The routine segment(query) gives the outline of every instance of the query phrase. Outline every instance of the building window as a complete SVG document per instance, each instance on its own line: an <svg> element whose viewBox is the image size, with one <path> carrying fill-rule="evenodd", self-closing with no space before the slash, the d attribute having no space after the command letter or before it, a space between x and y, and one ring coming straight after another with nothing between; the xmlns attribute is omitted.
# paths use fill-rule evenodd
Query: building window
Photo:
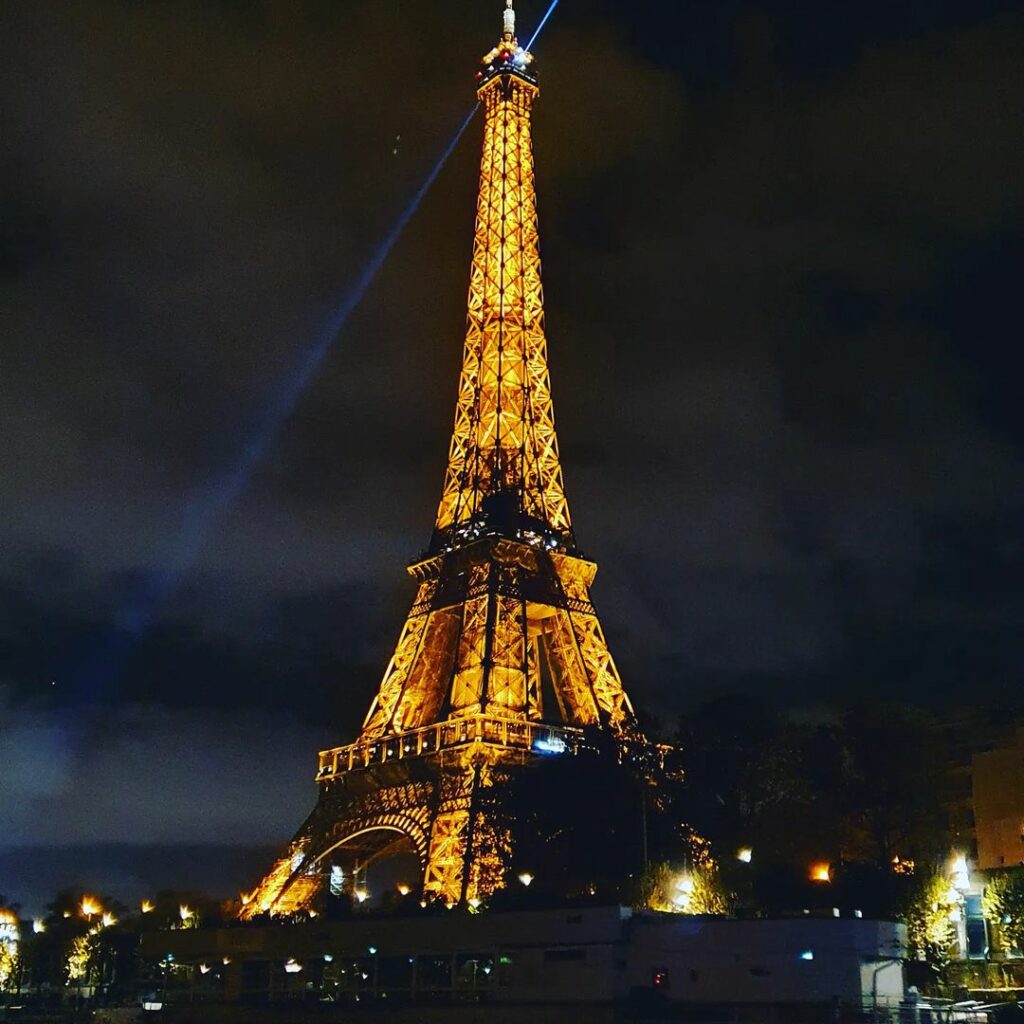
<svg viewBox="0 0 1024 1024"><path fill-rule="evenodd" d="M984 959L988 952L988 946L987 923L983 912L981 895L967 895L965 901L966 954L969 959Z"/></svg>
<svg viewBox="0 0 1024 1024"><path fill-rule="evenodd" d="M450 989L452 982L452 963L450 957L435 955L422 955L417 958L417 989L429 990Z"/></svg>
<svg viewBox="0 0 1024 1024"><path fill-rule="evenodd" d="M495 964L494 959L491 955L483 953L461 953L456 955L455 976L455 984L457 988L473 990L490 987L496 980L494 972Z"/></svg>
<svg viewBox="0 0 1024 1024"><path fill-rule="evenodd" d="M586 949L579 947L573 947L569 948L561 948L545 949L543 956L544 963L556 962L577 961L584 961L586 958Z"/></svg>

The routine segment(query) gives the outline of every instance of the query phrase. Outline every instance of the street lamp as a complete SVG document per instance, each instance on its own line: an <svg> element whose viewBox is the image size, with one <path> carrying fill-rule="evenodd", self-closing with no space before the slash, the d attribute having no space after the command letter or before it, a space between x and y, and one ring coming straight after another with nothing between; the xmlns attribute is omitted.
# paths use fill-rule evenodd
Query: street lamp
<svg viewBox="0 0 1024 1024"><path fill-rule="evenodd" d="M90 896L83 896L80 905L81 913L89 920L93 915L101 913L102 908L96 899Z"/></svg>
<svg viewBox="0 0 1024 1024"><path fill-rule="evenodd" d="M831 865L827 862L816 862L811 865L809 869L809 877L811 881L825 883L831 882Z"/></svg>

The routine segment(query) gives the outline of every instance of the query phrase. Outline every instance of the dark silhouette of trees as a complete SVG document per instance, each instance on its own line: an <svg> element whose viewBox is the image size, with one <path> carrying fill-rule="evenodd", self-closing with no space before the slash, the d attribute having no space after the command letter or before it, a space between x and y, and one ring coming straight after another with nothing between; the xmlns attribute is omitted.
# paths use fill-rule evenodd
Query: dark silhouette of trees
<svg viewBox="0 0 1024 1024"><path fill-rule="evenodd" d="M699 832L706 836L722 856L732 856L740 847L754 847L758 858L803 863L838 850L840 813L837 797L842 788L843 752L833 729L826 725L797 725L766 703L748 696L716 699L682 718L676 741L685 778L682 801L683 813Z"/></svg>
<svg viewBox="0 0 1024 1024"><path fill-rule="evenodd" d="M839 795L842 804L847 856L851 859L887 868L897 856L924 864L941 859L949 850L951 830L945 806L950 777L940 738L930 714L906 705L891 703L853 708L844 712L836 734L843 747L846 766Z"/></svg>
<svg viewBox="0 0 1024 1024"><path fill-rule="evenodd" d="M669 810L672 801L667 780L649 777L657 759L640 755L622 757L612 738L595 731L577 754L555 754L527 767L500 773L481 799L481 811L510 835L512 854L508 868L511 891L497 901L549 898L628 899L644 868L645 849L650 860L672 857L682 846L682 837ZM522 872L534 876L528 895L515 881Z"/></svg>
<svg viewBox="0 0 1024 1024"><path fill-rule="evenodd" d="M721 852L751 845L761 859L800 864L817 859L889 867L895 857L925 861L941 857L948 847L950 831L944 807L945 776L937 732L924 712L899 704L866 706L820 714L818 721L795 720L757 698L719 698L682 718L677 741L685 775L685 815Z"/></svg>

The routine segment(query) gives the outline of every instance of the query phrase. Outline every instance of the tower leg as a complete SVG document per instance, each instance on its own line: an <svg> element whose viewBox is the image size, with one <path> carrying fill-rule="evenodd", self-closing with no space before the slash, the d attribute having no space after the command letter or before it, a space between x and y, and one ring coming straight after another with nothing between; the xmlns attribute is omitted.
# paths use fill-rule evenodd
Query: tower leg
<svg viewBox="0 0 1024 1024"><path fill-rule="evenodd" d="M470 822L472 799L475 777L473 769L460 768L443 772L439 781L437 810L433 818L423 888L425 898L440 900L449 904L456 904L465 898L463 879L467 849L471 831Z"/></svg>
<svg viewBox="0 0 1024 1024"><path fill-rule="evenodd" d="M425 898L441 900L447 904L463 904L476 899L483 900L503 885L509 842L500 829L480 808L480 795L492 782L492 767L483 761L447 772L442 776L439 788L440 802L433 821L423 887Z"/></svg>

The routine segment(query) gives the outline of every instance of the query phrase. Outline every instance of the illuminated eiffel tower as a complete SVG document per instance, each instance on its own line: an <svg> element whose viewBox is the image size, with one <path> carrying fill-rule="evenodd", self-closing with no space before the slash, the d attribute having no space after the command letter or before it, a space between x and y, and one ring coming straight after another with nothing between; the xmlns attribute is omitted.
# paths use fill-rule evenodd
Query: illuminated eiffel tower
<svg viewBox="0 0 1024 1024"><path fill-rule="evenodd" d="M503 884L501 852L508 843L477 806L480 789L489 785L495 768L522 765L546 753L573 752L583 726L606 728L626 745L642 741L588 592L597 568L578 551L563 486L547 364L530 111L538 92L532 56L517 43L512 0L507 0L501 39L482 61L477 92L485 118L464 354L444 487L429 548L408 570L418 585L415 599L357 742L319 754L319 802L279 860L244 904L243 917L315 909L330 887L365 898L360 882L368 862L403 850L417 853L422 871L422 897L456 903L481 899Z"/></svg>

